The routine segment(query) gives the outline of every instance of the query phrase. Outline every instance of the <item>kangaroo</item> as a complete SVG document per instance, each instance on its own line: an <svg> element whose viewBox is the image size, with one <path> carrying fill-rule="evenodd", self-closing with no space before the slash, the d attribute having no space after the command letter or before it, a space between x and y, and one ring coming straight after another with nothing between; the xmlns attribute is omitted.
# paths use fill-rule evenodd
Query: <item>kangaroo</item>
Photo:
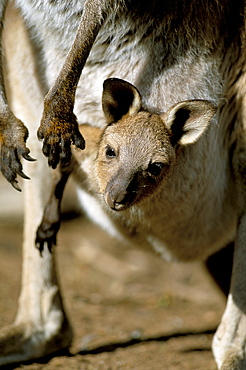
<svg viewBox="0 0 246 370"><path fill-rule="evenodd" d="M31 178L23 183L25 202L22 283L16 322L0 331L0 364L6 364L40 357L71 345L72 330L64 308L55 269L55 252L56 234L59 228L59 208L63 189L70 172L87 179L79 190L81 202L88 215L115 235L122 235L134 242L150 244L166 258L186 260L204 259L230 242L234 242L235 249L230 291L225 312L213 342L213 352L219 369L244 369L246 360L245 229L245 86L245 0L219 0L199 2L194 0L154 1L146 4L137 0L65 0L53 2L48 0L15 0L15 5L21 14L22 21L14 12L4 14L8 0L0 0L1 27L6 64L1 62L0 75L0 115L1 171L8 181L19 191L18 176ZM143 162L143 156L135 157L131 166L127 165L134 154L135 146L127 141L123 151L119 149L119 133L123 134L126 123L132 130L132 138L143 152L143 141L150 148ZM159 152L150 147L151 127L156 127ZM103 82L113 76L121 79L105 82L102 113L101 94ZM90 129L97 133L94 139L84 137ZM135 126L139 122L150 136L141 131L136 131ZM88 148L79 153L73 147L84 149L86 140ZM109 125L105 128L105 115ZM100 221L96 216L100 208ZM218 107L215 115L214 106Z"/></svg>
<svg viewBox="0 0 246 370"><path fill-rule="evenodd" d="M202 100L183 101L176 104L163 113L151 113L142 106L142 98L137 88L125 81L114 78L110 78L104 82L102 105L107 124L104 129L81 125L80 130L85 136L88 147L84 152L73 151L76 162L74 174L78 184L83 184L83 188L77 189L82 205L88 193L98 201L93 202L87 212L90 218L113 235L131 244L152 246L167 261L186 261L203 260L236 239L239 218L243 208L238 199L238 186L231 171L231 158L224 143L226 138L216 120L216 108L211 102ZM238 290L244 280L244 274L235 277L234 269L234 280L228 300L228 305L224 315L224 319L215 336L213 344L214 353L219 352L225 323L231 339L238 335L237 330L231 322L232 318L231 305L235 306L234 300L239 303L241 294ZM221 368L244 368L244 354L237 349L236 357L229 357ZM242 325L239 338L245 340L244 323ZM219 369L223 360L218 355L217 360ZM231 349L228 343L228 350L230 354Z"/></svg>

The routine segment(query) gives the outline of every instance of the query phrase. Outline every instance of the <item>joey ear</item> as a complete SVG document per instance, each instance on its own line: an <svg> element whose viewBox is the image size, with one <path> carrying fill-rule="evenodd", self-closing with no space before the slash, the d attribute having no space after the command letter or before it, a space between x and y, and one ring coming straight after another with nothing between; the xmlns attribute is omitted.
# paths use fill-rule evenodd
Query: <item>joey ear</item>
<svg viewBox="0 0 246 370"><path fill-rule="evenodd" d="M163 119L165 122L166 127L170 130L172 135L171 140L173 145L178 144L182 145L186 145L194 143L206 129L211 119L216 112L216 108L211 102L204 100L193 100L189 101L185 101L178 103L170 108L163 116Z"/></svg>
<svg viewBox="0 0 246 370"><path fill-rule="evenodd" d="M129 83L123 80L115 78L111 78L104 81L103 87L102 102L102 106L104 114L108 123L116 122L121 119L123 115L127 114L135 114L140 110L141 106L141 96L139 92L136 87Z"/></svg>

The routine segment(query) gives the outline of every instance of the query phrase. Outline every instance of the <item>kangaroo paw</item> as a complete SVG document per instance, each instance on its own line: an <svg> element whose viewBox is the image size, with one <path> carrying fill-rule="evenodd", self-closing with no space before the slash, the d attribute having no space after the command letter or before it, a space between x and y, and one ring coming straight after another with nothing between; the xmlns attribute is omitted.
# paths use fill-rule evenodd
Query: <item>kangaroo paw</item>
<svg viewBox="0 0 246 370"><path fill-rule="evenodd" d="M246 369L246 360L244 359L240 359L236 354L234 357L230 358L224 362L220 370L241 370Z"/></svg>
<svg viewBox="0 0 246 370"><path fill-rule="evenodd" d="M52 252L52 248L56 245L56 239L58 231L60 227L60 221L56 222L52 224L47 224L43 221L39 227L37 231L35 243L36 246L39 250L41 256L44 249L45 244L46 242L49 251Z"/></svg>
<svg viewBox="0 0 246 370"><path fill-rule="evenodd" d="M230 292L228 299L227 306L219 326L213 340L213 350L216 362L220 370L242 370L246 369L246 317L245 312L238 307L234 302L232 294Z"/></svg>
<svg viewBox="0 0 246 370"><path fill-rule="evenodd" d="M48 163L54 170L60 161L63 165L69 163L71 156L71 144L73 144L77 147L81 149L85 149L85 142L79 130L77 121L76 116L72 113L61 113L59 117L55 117L54 115L50 115L49 111L55 111L50 108L44 110L43 116L40 127L38 130L38 138L43 141L43 153L48 159Z"/></svg>
<svg viewBox="0 0 246 370"><path fill-rule="evenodd" d="M37 230L35 244L39 250L41 255L44 249L45 243L46 243L49 251L52 252L52 248L56 243L57 234L59 230L60 226L61 203L63 192L70 174L72 170L73 166L70 162L70 165L66 167L62 168L62 165L59 170L53 171L56 175L54 178L53 187L51 190L50 198L45 207L42 220Z"/></svg>
<svg viewBox="0 0 246 370"><path fill-rule="evenodd" d="M21 159L22 157L30 162L36 160L29 156L30 151L26 146L26 142L28 135L28 130L20 120L11 115L11 116L6 119L7 123L6 124L2 123L0 125L0 169L5 177L11 184L16 190L21 191L17 179L17 175L18 175L25 179L29 179L29 177L24 174L22 168Z"/></svg>
<svg viewBox="0 0 246 370"><path fill-rule="evenodd" d="M52 335L48 332L48 328L36 327L26 323L24 324L13 324L4 328L0 332L0 366L12 363L21 362L42 357L62 349L70 347L72 340L72 331L67 321L65 319L56 332L52 333Z"/></svg>

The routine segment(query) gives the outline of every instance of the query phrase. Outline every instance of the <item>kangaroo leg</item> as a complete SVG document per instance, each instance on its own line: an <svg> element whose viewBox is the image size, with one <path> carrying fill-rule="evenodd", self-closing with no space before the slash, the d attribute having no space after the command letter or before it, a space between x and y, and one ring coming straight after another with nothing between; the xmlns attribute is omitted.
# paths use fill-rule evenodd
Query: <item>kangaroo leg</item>
<svg viewBox="0 0 246 370"><path fill-rule="evenodd" d="M11 16L12 22L6 25L6 32L8 36L6 42L6 53L8 64L8 97L14 112L28 127L30 134L28 141L31 149L38 161L32 163L26 162L22 166L32 179L24 184L25 208L25 218L23 252L22 283L17 315L14 323L0 331L0 365L36 358L69 346L72 339L72 332L65 313L60 293L55 264L55 251L51 254L47 248L43 249L42 258L34 243L37 236L37 231L42 221L46 206L54 189L54 179L53 172L48 166L41 150L41 145L36 136L36 132L42 109L43 93L35 76L36 72L35 59L32 54L34 50L29 44L25 31L18 17L13 12Z"/></svg>
<svg viewBox="0 0 246 370"><path fill-rule="evenodd" d="M71 162L68 166L60 166L60 168L53 173L53 180L51 192L50 197L43 213L42 221L38 228L35 241L36 247L39 249L41 256L43 251L46 243L47 244L48 250L52 253L52 248L56 243L56 239L60 226L61 206L61 202L66 183L70 174L71 174L73 166Z"/></svg>
<svg viewBox="0 0 246 370"><path fill-rule="evenodd" d="M245 257L246 249L246 214L241 219L238 230L238 235L235 246L233 267L231 288L227 303L226 309L222 318L221 324L220 324L213 341L213 350L218 367L224 370L242 370L246 368L246 287L246 261Z"/></svg>
<svg viewBox="0 0 246 370"><path fill-rule="evenodd" d="M18 311L16 319L14 324L4 329L0 332L0 364L21 361L40 357L46 354L51 353L59 349L68 347L71 343L72 337L72 332L65 314L59 289L58 281L56 276L55 257L55 249L51 255L49 249L44 247L45 241L51 250L57 229L53 230L53 222L57 222L57 216L59 213L60 198L58 201L55 194L54 189L53 177L44 159L41 163L37 150L34 150L39 160L29 171L36 171L47 177L48 174L51 180L45 182L40 187L40 179L36 177L24 185L25 203L25 218L21 294L20 294ZM35 246L36 232L38 228L38 241L43 250L41 257L38 250ZM61 178L54 188L61 187L62 189L65 182L64 178ZM43 227L44 221L46 226L45 232L39 232ZM56 217L49 217L49 222L47 222L47 218L50 213ZM48 187L50 190L50 197L46 196ZM41 205L48 201L47 205L45 209ZM54 208L51 213L51 206ZM53 201L49 203L53 196Z"/></svg>
<svg viewBox="0 0 246 370"><path fill-rule="evenodd" d="M232 160L235 176L237 183L242 215L239 220L238 224L233 261L232 276L230 290L225 311L223 315L222 320L214 337L213 344L213 351L219 369L228 370L241 370L246 369L246 257L246 215L245 211L246 207L246 190L245 183L246 149L244 119L244 111L242 108L239 112L239 117L241 120L237 137L236 145ZM242 95L241 107L243 107L245 97ZM240 89L239 98L241 92Z"/></svg>

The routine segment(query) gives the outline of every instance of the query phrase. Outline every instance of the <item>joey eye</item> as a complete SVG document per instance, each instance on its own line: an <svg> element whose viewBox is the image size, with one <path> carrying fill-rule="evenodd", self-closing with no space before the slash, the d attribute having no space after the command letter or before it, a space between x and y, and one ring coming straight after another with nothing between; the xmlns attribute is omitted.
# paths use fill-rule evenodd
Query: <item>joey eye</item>
<svg viewBox="0 0 246 370"><path fill-rule="evenodd" d="M147 167L147 171L151 174L150 175L158 177L162 171L162 170L164 166L164 164L160 162L156 162L154 163L149 164L148 169Z"/></svg>
<svg viewBox="0 0 246 370"><path fill-rule="evenodd" d="M116 153L114 149L112 147L108 146L107 146L105 151L106 157L111 159L112 158L116 157Z"/></svg>

